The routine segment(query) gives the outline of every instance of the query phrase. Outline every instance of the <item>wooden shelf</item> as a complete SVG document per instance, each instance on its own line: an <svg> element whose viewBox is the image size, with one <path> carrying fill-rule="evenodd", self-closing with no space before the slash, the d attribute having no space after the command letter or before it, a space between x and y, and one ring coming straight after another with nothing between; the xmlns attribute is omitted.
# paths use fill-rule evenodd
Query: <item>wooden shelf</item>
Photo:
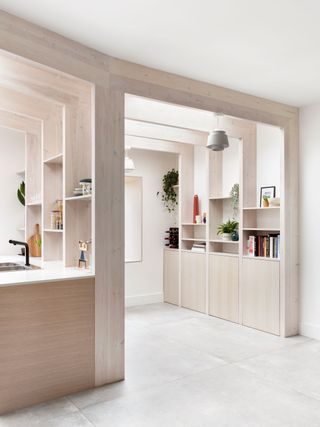
<svg viewBox="0 0 320 427"><path fill-rule="evenodd" d="M227 200L231 199L231 196L213 196L208 199L210 200Z"/></svg>
<svg viewBox="0 0 320 427"><path fill-rule="evenodd" d="M225 241L221 239L212 239L208 241L211 243L219 243L226 244L224 243L229 244L239 244L239 241L235 241L229 240L231 241Z"/></svg>
<svg viewBox="0 0 320 427"><path fill-rule="evenodd" d="M181 238L182 241L186 241L201 242L205 242L206 240L206 238Z"/></svg>
<svg viewBox="0 0 320 427"><path fill-rule="evenodd" d="M248 259L257 260L274 261L279 262L280 260L280 258L260 257L262 256L251 256L245 255L241 258Z"/></svg>
<svg viewBox="0 0 320 427"><path fill-rule="evenodd" d="M224 252L214 251L210 251L209 254L210 255L226 256L235 257L239 257L239 254L237 253Z"/></svg>
<svg viewBox="0 0 320 427"><path fill-rule="evenodd" d="M255 228L251 227L253 228L243 228L243 231L273 231L280 232L280 228L277 227L273 228L272 227L266 228Z"/></svg>
<svg viewBox="0 0 320 427"><path fill-rule="evenodd" d="M17 231L24 232L25 232L25 228L23 227L19 228L18 227Z"/></svg>
<svg viewBox="0 0 320 427"><path fill-rule="evenodd" d="M63 233L63 229L44 229L44 232L57 233Z"/></svg>
<svg viewBox="0 0 320 427"><path fill-rule="evenodd" d="M42 204L42 202L40 201L36 201L32 202L26 203L26 206L41 206Z"/></svg>
<svg viewBox="0 0 320 427"><path fill-rule="evenodd" d="M66 196L65 201L91 201L92 197L91 193L90 195L77 196L67 197Z"/></svg>
<svg viewBox="0 0 320 427"><path fill-rule="evenodd" d="M185 226L205 226L208 224L204 223L183 223L180 225Z"/></svg>
<svg viewBox="0 0 320 427"><path fill-rule="evenodd" d="M21 170L23 171L18 171L16 174L21 177L24 178L25 176L25 170Z"/></svg>
<svg viewBox="0 0 320 427"><path fill-rule="evenodd" d="M280 208L280 206L276 206L272 207L246 207L242 209L245 210L262 210L266 211L271 210L279 210Z"/></svg>
<svg viewBox="0 0 320 427"><path fill-rule="evenodd" d="M60 153L58 155L52 156L45 160L44 161L45 164L62 164L63 162L63 155L64 154Z"/></svg>

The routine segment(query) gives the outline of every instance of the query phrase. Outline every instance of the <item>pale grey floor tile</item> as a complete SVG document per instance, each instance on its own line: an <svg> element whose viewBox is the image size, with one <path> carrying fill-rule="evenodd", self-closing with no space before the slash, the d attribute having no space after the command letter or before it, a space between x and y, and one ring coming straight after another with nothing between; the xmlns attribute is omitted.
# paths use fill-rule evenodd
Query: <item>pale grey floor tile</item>
<svg viewBox="0 0 320 427"><path fill-rule="evenodd" d="M197 350L153 333L148 330L143 330L139 329L126 339L126 381L115 385L111 387L102 387L93 391L85 392L70 396L71 401L80 408L99 401L113 399L143 388L157 386L180 378L223 365L225 362L209 354L204 354Z"/></svg>
<svg viewBox="0 0 320 427"><path fill-rule="evenodd" d="M161 427L165 426L184 427L311 427L320 427L320 406L318 401L293 391L287 391L265 382L255 375L233 365L226 365L217 369L193 375L155 388L142 391L123 398L90 406L82 410L85 415L96 427L112 425L118 427Z"/></svg>
<svg viewBox="0 0 320 427"><path fill-rule="evenodd" d="M79 412L71 414L64 416L60 416L53 419L47 421L45 425L45 427L94 427L94 426L84 415Z"/></svg>
<svg viewBox="0 0 320 427"><path fill-rule="evenodd" d="M66 416L73 413L78 412L77 407L70 401L66 398L61 398L33 406L13 412L12 413L0 416L0 427L22 427L45 426L50 419L55 418L59 416Z"/></svg>
<svg viewBox="0 0 320 427"><path fill-rule="evenodd" d="M265 354L239 363L238 365L256 374L265 379L293 389L320 400L320 341L310 340L302 344L298 344L289 348L284 348L270 354Z"/></svg>
<svg viewBox="0 0 320 427"><path fill-rule="evenodd" d="M205 317L205 315L200 313L195 312L187 309L182 308L169 304L153 304L142 306L135 307L131 307L126 309L126 323L136 327L143 326L152 326L158 324L163 324L173 322L184 319L188 318L199 317Z"/></svg>
<svg viewBox="0 0 320 427"><path fill-rule="evenodd" d="M204 353L212 355L230 363L242 360L279 349L285 346L288 346L298 342L304 342L306 339L302 337L297 337L285 339L228 322L224 322L218 319L192 318L169 324L155 325L153 330L175 341L183 343Z"/></svg>

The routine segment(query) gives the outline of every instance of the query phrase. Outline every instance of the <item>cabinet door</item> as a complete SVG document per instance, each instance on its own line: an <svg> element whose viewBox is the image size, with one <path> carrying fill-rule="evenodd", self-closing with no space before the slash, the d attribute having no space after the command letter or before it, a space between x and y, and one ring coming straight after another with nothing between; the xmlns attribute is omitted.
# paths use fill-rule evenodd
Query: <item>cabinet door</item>
<svg viewBox="0 0 320 427"><path fill-rule="evenodd" d="M187 252L182 252L181 277L181 303L183 307L202 312L206 312L206 255L197 253Z"/></svg>
<svg viewBox="0 0 320 427"><path fill-rule="evenodd" d="M252 259L243 259L243 280L242 284L243 324L260 330L279 335L280 331L280 316L279 312L280 302L280 280L279 276L280 268L280 263L277 261L272 261Z"/></svg>
<svg viewBox="0 0 320 427"><path fill-rule="evenodd" d="M209 264L209 314L224 319L235 322L239 322L239 261L238 257L214 255L210 255Z"/></svg>
<svg viewBox="0 0 320 427"><path fill-rule="evenodd" d="M164 252L164 301L172 304L179 305L179 253L177 250L173 250L165 249Z"/></svg>

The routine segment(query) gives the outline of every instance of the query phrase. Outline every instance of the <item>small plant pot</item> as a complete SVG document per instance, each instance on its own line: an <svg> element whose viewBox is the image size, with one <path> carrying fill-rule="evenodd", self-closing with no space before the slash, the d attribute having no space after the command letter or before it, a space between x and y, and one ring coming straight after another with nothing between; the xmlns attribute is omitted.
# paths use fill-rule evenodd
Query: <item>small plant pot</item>
<svg viewBox="0 0 320 427"><path fill-rule="evenodd" d="M267 200L263 200L263 207L269 207L269 201Z"/></svg>
<svg viewBox="0 0 320 427"><path fill-rule="evenodd" d="M231 233L224 233L220 236L222 237L222 241L231 241Z"/></svg>

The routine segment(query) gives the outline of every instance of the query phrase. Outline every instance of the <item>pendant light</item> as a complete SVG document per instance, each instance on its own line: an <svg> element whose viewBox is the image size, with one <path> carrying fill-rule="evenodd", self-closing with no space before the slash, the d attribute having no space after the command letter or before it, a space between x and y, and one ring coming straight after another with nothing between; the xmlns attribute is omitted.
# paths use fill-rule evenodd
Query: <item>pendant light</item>
<svg viewBox="0 0 320 427"><path fill-rule="evenodd" d="M133 172L135 169L135 167L133 159L129 156L129 152L131 148L132 147L127 147L125 148L125 152L124 167L126 175L128 173L129 173Z"/></svg>
<svg viewBox="0 0 320 427"><path fill-rule="evenodd" d="M223 114L216 114L217 125L216 129L210 132L207 141L207 148L208 148L214 151L223 151L224 149L229 147L228 137L225 131L220 129L219 128L219 117Z"/></svg>

